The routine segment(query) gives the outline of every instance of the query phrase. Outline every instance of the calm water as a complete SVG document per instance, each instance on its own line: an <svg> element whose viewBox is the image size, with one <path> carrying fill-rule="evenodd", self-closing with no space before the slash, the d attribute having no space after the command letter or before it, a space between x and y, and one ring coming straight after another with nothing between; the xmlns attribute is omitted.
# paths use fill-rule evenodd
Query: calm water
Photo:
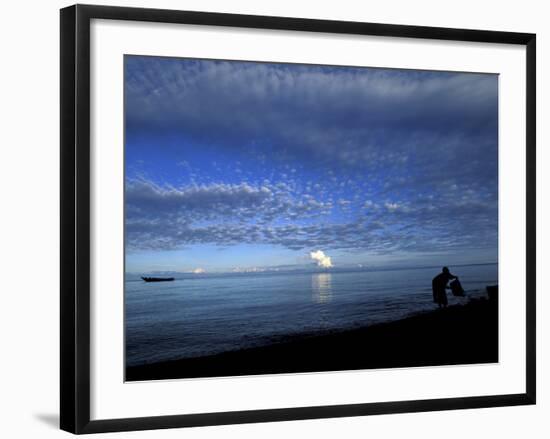
<svg viewBox="0 0 550 439"><path fill-rule="evenodd" d="M395 320L407 315L433 309L431 280L439 270L423 268L372 272L339 272L310 274L298 273L254 274L217 276L199 275L164 283L146 283L140 280L127 280L125 296L127 365L134 365L165 360L198 356L271 343L290 335L325 332L363 326L385 321ZM456 266L451 272L459 276L468 297L485 295L485 285L497 283L498 265ZM449 293L449 304L464 303L468 298L455 298Z"/></svg>

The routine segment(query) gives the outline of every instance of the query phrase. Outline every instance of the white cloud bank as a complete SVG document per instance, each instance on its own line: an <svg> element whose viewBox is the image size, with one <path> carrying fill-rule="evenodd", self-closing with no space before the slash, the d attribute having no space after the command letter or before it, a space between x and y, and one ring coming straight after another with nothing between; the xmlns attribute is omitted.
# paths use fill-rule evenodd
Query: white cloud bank
<svg viewBox="0 0 550 439"><path fill-rule="evenodd" d="M331 258L326 255L325 254L322 250L319 250L314 252L310 252L310 258L317 262L317 266L325 268L329 268L333 267L333 265L331 261Z"/></svg>

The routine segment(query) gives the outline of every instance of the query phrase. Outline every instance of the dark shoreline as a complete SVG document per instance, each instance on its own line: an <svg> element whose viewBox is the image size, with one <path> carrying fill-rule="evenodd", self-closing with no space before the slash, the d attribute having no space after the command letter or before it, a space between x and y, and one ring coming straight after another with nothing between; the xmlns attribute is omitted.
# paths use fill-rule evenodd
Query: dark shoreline
<svg viewBox="0 0 550 439"><path fill-rule="evenodd" d="M308 337L292 338L273 345L251 348L195 358L175 360L126 368L126 381L137 381L165 379L309 372L444 365L491 363L498 362L498 307L496 301L478 299L461 306L454 306L405 318L400 320L337 333Z"/></svg>

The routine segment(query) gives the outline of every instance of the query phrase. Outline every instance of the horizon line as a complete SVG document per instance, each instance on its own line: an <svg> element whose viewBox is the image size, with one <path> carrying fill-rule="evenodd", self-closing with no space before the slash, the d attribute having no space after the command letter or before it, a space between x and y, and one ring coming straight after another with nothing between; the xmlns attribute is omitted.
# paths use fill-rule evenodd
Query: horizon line
<svg viewBox="0 0 550 439"><path fill-rule="evenodd" d="M199 273L195 273L191 271L163 270L148 270L139 272L133 271L123 273L126 275L134 275L138 276L150 273L170 273L184 275L204 276L205 275L239 275L262 274L289 273L295 272L308 273L329 273L332 271L344 272L355 271L366 271L370 272L415 269L441 268L441 265L402 266L393 266L383 267L379 266L373 267L345 266L334 266L330 268L307 267L296 265L297 268L279 268L278 266L268 267L257 267L245 268L240 271L206 271ZM450 264L449 265L454 267L493 265L498 264L498 260L493 262Z"/></svg>

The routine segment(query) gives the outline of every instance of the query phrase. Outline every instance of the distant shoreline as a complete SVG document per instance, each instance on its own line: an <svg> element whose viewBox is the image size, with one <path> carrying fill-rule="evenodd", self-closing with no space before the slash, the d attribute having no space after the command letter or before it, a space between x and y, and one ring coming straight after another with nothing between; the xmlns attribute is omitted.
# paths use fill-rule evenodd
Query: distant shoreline
<svg viewBox="0 0 550 439"><path fill-rule="evenodd" d="M291 269L286 269L266 268L262 270L252 271L237 271L233 272L229 271L219 272L216 271L196 273L190 272L164 271L142 272L144 273L131 272L125 273L125 281L134 281L141 280L141 276L156 276L163 275L178 276L176 280L188 279L206 277L216 277L258 275L265 275L276 274L280 275L291 274L316 274L329 273L333 274L342 273L372 273L392 271L433 269L440 270L441 266L407 266L403 267L334 267L330 269L318 270L314 270L301 268ZM467 264L454 264L450 265L451 268L462 267L468 267L494 265L498 265L498 262L471 263Z"/></svg>
<svg viewBox="0 0 550 439"><path fill-rule="evenodd" d="M399 320L341 332L307 337L291 337L279 343L266 346L249 348L201 357L167 361L126 368L126 381L137 381L186 378L308 372L445 365L492 363L498 362L498 308L496 303L483 299L475 299L464 305L451 306L446 309L426 312Z"/></svg>

